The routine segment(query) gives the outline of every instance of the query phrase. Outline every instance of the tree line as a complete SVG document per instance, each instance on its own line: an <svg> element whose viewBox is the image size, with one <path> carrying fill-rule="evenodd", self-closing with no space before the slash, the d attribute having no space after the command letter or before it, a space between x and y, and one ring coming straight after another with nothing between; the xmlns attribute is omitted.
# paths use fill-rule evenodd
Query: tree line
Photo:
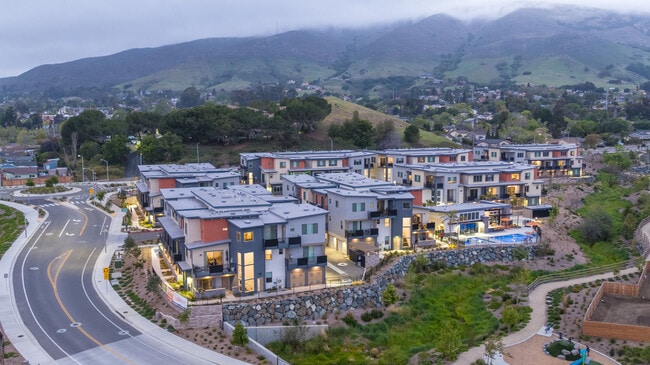
<svg viewBox="0 0 650 365"><path fill-rule="evenodd" d="M280 140L282 147L290 147L296 144L300 133L307 133L315 129L318 122L322 121L331 111L331 107L326 100L318 97L310 96L303 98L284 99L273 114L260 110L249 108L238 108L208 103L193 107L176 110L164 115L153 112L116 113L112 118L107 118L102 112L95 110L88 110L64 122L61 128L61 140L65 155L71 157L76 165L77 155L90 159L99 155L112 164L124 164L129 153L127 136L136 136L139 141L138 151L148 163L169 162L178 160L181 155L183 143L219 144L226 145L251 140Z"/></svg>

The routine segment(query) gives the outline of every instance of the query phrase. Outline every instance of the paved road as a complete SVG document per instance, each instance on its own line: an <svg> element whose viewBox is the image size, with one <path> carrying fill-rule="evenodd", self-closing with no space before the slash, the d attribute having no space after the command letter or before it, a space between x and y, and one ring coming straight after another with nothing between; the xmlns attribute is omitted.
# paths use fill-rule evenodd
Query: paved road
<svg viewBox="0 0 650 365"><path fill-rule="evenodd" d="M197 351L181 339L163 342L160 335L153 336L142 332L124 320L135 313L122 307L119 312L107 305L99 296L96 290L113 292L106 282L93 283L94 264L100 256L105 257L105 245L111 220L109 216L93 208L83 200L70 200L66 202L32 200L50 214L17 255L11 276L11 282L14 288L15 304L23 324L45 354L38 357L38 363L75 364L207 364L224 363L219 354L209 355L197 355ZM149 322L154 331L159 328ZM30 353L23 353L29 361ZM138 323L140 329L143 323Z"/></svg>

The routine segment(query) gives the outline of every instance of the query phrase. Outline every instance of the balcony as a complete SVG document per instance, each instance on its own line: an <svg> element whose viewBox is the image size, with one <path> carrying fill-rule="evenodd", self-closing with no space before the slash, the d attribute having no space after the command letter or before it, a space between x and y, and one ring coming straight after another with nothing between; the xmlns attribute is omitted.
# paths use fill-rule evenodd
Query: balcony
<svg viewBox="0 0 650 365"><path fill-rule="evenodd" d="M290 247L299 246L301 245L301 236L298 236L294 237L289 237L288 240L288 244Z"/></svg>
<svg viewBox="0 0 650 365"><path fill-rule="evenodd" d="M324 267L327 266L327 255L322 255L324 256L309 257L290 259L286 259L287 270L298 268L306 268L318 266Z"/></svg>
<svg viewBox="0 0 650 365"><path fill-rule="evenodd" d="M219 276L224 274L235 273L236 267L235 265L225 265L220 265L196 266L194 266L193 273L194 277L197 278L208 276Z"/></svg>
<svg viewBox="0 0 650 365"><path fill-rule="evenodd" d="M264 242L264 248L266 249L270 249L279 248L280 244L280 240L276 238L274 239L265 239Z"/></svg>
<svg viewBox="0 0 650 365"><path fill-rule="evenodd" d="M387 210L377 211L370 211L369 214L369 219L389 218L393 217L397 217L397 210L395 209L385 209Z"/></svg>
<svg viewBox="0 0 650 365"><path fill-rule="evenodd" d="M378 234L378 228L370 228L372 229L352 230L347 230L345 233L346 238L355 238L371 236L377 236Z"/></svg>

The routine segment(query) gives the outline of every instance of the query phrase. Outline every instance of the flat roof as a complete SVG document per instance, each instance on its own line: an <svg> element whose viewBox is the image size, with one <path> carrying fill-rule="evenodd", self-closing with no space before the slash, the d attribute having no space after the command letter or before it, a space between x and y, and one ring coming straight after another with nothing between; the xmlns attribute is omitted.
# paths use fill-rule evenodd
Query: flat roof
<svg viewBox="0 0 650 365"><path fill-rule="evenodd" d="M180 238L184 238L184 233L182 229L178 225L175 221L168 217L159 217L158 220L165 231L172 239Z"/></svg>

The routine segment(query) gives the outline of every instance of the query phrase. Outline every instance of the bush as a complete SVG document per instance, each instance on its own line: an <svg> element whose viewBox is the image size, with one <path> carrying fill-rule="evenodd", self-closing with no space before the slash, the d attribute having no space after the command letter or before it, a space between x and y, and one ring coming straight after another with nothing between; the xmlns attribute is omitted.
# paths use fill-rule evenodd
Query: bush
<svg viewBox="0 0 650 365"><path fill-rule="evenodd" d="M371 312L365 312L361 315L361 319L365 322L368 322L372 320L373 318Z"/></svg>
<svg viewBox="0 0 650 365"><path fill-rule="evenodd" d="M371 315L373 319L378 319L383 317L384 315L383 311L382 311L378 309L374 309L371 311Z"/></svg>
<svg viewBox="0 0 650 365"><path fill-rule="evenodd" d="M358 322L351 313L348 312L342 319L344 323L345 323L350 327L356 327L358 326Z"/></svg>
<svg viewBox="0 0 650 365"><path fill-rule="evenodd" d="M386 287L386 288L382 293L382 300L385 306L389 306L397 302L398 298L397 292L393 284L389 283Z"/></svg>

